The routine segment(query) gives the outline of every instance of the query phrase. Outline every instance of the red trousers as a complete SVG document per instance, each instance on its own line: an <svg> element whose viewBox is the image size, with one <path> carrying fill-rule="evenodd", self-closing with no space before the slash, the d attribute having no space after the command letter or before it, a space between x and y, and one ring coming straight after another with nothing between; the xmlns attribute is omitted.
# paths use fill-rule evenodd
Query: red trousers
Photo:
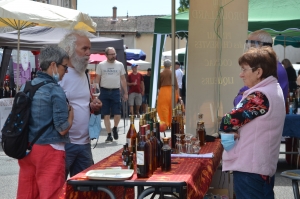
<svg viewBox="0 0 300 199"><path fill-rule="evenodd" d="M17 199L57 199L58 195L62 188L64 184L65 180L65 151L54 149L50 144L44 145L40 145L34 144L31 152L26 156L22 159L18 161L20 167L18 184Z"/></svg>

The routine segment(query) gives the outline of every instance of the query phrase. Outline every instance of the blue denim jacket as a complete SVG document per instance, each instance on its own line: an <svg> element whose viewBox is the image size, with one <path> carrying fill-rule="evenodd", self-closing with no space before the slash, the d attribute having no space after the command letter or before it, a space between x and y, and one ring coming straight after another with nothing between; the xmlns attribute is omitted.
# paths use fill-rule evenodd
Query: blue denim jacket
<svg viewBox="0 0 300 199"><path fill-rule="evenodd" d="M35 85L43 81L47 80L52 82L42 86L36 92L33 99L31 106L31 114L29 124L29 143L36 137L38 131L50 123L52 123L36 142L38 144L53 144L62 142L69 143L69 133L63 136L58 133L68 128L69 124L68 119L68 108L65 94L63 90L51 76L43 72L37 71L37 77L32 81L32 85ZM23 90L24 86L20 89Z"/></svg>

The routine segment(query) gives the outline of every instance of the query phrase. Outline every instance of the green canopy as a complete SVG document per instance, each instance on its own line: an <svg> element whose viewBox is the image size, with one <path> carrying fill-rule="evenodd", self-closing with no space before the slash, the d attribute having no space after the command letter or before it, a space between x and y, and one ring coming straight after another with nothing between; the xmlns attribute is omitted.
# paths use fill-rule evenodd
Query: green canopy
<svg viewBox="0 0 300 199"><path fill-rule="evenodd" d="M274 40L274 45L290 46L297 47L295 48L300 48L300 37L294 36L296 37L284 36L276 36Z"/></svg>
<svg viewBox="0 0 300 199"><path fill-rule="evenodd" d="M299 32L300 26L300 0L249 0L248 26L248 30L252 32L261 29L263 29L270 33L272 36L279 35L295 36L300 34Z"/></svg>
<svg viewBox="0 0 300 199"><path fill-rule="evenodd" d="M261 29L268 31L272 36L279 35L284 35L293 36L300 35L299 29L300 29L300 0L249 0L248 27L248 31L255 31ZM171 15L168 16L160 17L155 19L154 34L171 34ZM188 33L189 11L186 12L176 14L176 33L183 32Z"/></svg>
<svg viewBox="0 0 300 199"><path fill-rule="evenodd" d="M156 18L155 19L154 33L157 34L170 34L171 32L171 15L170 15L168 16L167 16ZM189 11L185 12L176 14L176 28L175 32L178 33L183 32L188 32L189 13ZM184 37L184 34L183 35Z"/></svg>

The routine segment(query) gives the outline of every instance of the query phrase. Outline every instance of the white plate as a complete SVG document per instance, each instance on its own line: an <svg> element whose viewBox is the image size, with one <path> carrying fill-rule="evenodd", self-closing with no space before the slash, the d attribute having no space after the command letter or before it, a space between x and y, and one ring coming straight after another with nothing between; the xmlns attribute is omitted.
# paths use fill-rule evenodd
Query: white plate
<svg viewBox="0 0 300 199"><path fill-rule="evenodd" d="M135 170L129 169L105 169L103 170L91 170L86 173L87 178L95 180L125 180L129 178L133 175L134 171Z"/></svg>

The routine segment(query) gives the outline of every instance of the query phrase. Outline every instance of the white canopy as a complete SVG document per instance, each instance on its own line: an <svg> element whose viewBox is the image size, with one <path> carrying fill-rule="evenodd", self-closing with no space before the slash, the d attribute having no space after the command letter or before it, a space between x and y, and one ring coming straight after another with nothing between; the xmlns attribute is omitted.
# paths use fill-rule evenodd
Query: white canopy
<svg viewBox="0 0 300 199"><path fill-rule="evenodd" d="M169 59L171 60L172 56L171 53L172 55L172 51L166 51L162 53L162 60ZM179 48L181 49L176 49L175 51L176 59L178 59L178 54L183 53L184 53L186 52L186 48Z"/></svg>

